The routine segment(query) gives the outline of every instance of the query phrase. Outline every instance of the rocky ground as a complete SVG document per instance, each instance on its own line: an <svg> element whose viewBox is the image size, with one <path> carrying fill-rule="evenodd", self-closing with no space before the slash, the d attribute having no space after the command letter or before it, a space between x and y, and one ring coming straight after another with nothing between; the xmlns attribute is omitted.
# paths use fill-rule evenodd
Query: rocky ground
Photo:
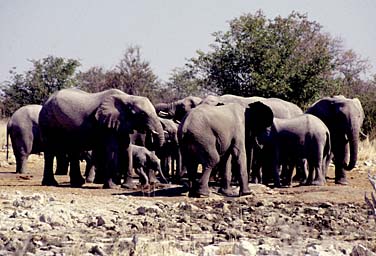
<svg viewBox="0 0 376 256"><path fill-rule="evenodd" d="M80 189L76 189L68 187L68 176L57 176L61 187L44 187L40 185L43 166L43 157L32 156L29 162L30 174L18 175L14 174L15 164L9 165L3 160L0 170L0 255L375 255L371 252L376 250L376 224L364 199L364 192L370 194L372 188L367 178L367 172L376 173L376 164L371 160L361 161L358 168L348 173L350 186L338 186L334 184L333 168L329 170L327 183L324 187L296 186L291 188L271 189L261 185L250 185L253 192L250 196L225 198L213 192L209 198L203 199L188 198L186 192L177 186L160 186L151 192L136 190L129 191L122 189L102 190L99 185L89 184ZM0 152L0 161L5 159L5 154Z"/></svg>

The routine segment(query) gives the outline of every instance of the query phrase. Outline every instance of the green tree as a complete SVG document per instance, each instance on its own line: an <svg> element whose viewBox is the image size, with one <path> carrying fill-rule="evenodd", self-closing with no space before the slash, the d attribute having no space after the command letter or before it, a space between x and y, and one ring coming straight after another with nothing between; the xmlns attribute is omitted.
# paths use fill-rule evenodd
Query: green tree
<svg viewBox="0 0 376 256"><path fill-rule="evenodd" d="M194 76L191 70L187 68L177 68L173 69L168 81L164 85L162 89L163 93L162 93L160 101L172 101L184 98L191 95L203 97L207 92L207 87L203 85L203 81Z"/></svg>
<svg viewBox="0 0 376 256"><path fill-rule="evenodd" d="M141 54L141 50L139 46L131 46L126 49L124 54L118 65L113 69L106 71L102 68L94 67L85 72L82 72L78 74L77 78L82 89L90 92L96 92L111 88L115 88L123 91L129 94L144 96L152 100L156 99L160 84L158 78L151 69L149 62L142 59Z"/></svg>
<svg viewBox="0 0 376 256"><path fill-rule="evenodd" d="M31 60L33 67L28 71L23 74L20 74L13 70L11 72L11 77L10 81L6 81L2 86L3 96L3 103L5 115L9 116L10 115L21 106L29 104L41 104L54 92L61 89L71 87L75 85L74 75L76 68L80 65L79 61L72 59L67 59L60 57L49 56L40 60Z"/></svg>
<svg viewBox="0 0 376 256"><path fill-rule="evenodd" d="M245 14L231 21L229 31L214 33L214 41L209 52L198 51L198 57L192 59L188 65L196 72L197 76L202 77L208 85L217 87L221 94L230 93L245 96L252 96L277 97L289 100L302 106L319 97L321 92L334 83L332 76L335 66L334 57L338 50L338 43L327 34L321 31L321 25L316 22L307 20L307 16L294 12L285 18L279 16L272 20L268 20L262 12L258 11L254 14Z"/></svg>

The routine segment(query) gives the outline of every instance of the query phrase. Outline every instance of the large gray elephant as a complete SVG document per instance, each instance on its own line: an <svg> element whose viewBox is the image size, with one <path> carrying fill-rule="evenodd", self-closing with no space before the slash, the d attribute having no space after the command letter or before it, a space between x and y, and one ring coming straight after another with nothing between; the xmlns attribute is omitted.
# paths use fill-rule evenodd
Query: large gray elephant
<svg viewBox="0 0 376 256"><path fill-rule="evenodd" d="M261 102L267 106L270 107L273 113L274 117L284 119L291 118L303 114L303 112L297 105L287 101L277 98L265 98L257 96L247 97L238 96L236 95L226 94L221 96L216 96L210 95L202 100L201 104L208 104L214 106L224 104L236 103L246 107L250 104L256 102ZM247 170L249 174L249 177L252 183L261 182L261 165L260 165L262 149L258 147L250 137L246 137L246 144L251 146L247 147ZM224 165L218 169L224 168L231 168L230 163L226 163L226 167ZM228 174L229 170L226 171Z"/></svg>
<svg viewBox="0 0 376 256"><path fill-rule="evenodd" d="M345 170L350 170L355 167L358 155L358 150L359 136L364 118L364 112L360 101L356 98L350 99L343 96L335 96L331 97L326 97L316 102L305 112L314 115L321 119L326 125L328 127L331 134L331 138L332 152L334 157L335 171L335 183L344 185L348 184L346 176ZM348 147L350 148L349 158L348 156Z"/></svg>
<svg viewBox="0 0 376 256"><path fill-rule="evenodd" d="M15 111L7 123L7 160L8 158L8 153L9 145L8 136L10 137L13 151L16 159L16 173L25 173L27 170L27 160L30 154L38 154L44 151L40 135L39 124L38 118L42 107L41 105L35 105L33 104L24 106ZM66 173L68 170L68 162L64 154L60 156L57 156L57 162L56 173Z"/></svg>
<svg viewBox="0 0 376 256"><path fill-rule="evenodd" d="M96 161L98 170L104 177L104 188L112 188L116 186L114 179L117 172L125 166L126 172L124 185L133 187L131 175L132 163L131 151L129 149L130 135L134 130L141 131L150 131L159 135L159 144L163 145L164 141L163 129L153 106L148 98L130 95L116 89L112 89L97 93L89 93L76 89L63 89L53 94L44 104L39 115L39 121L42 140L45 146L45 156L44 173L42 185L58 185L52 171L52 160L54 155L64 153L68 154L70 163L70 180L71 186L78 187L82 186L85 182L81 174L79 164L80 153L84 151L93 150L97 152L98 156Z"/></svg>
<svg viewBox="0 0 376 256"><path fill-rule="evenodd" d="M292 172L295 165L305 158L308 168L308 178L305 182L305 185L324 185L325 181L325 176L330 159L331 152L330 137L329 131L325 124L318 118L309 114L303 114L293 118L285 119L274 118L272 127L258 137L257 142L263 145L262 156L263 162L262 166L263 174L267 173L268 171L272 173L274 177L274 184L277 188L281 186L280 179L280 167L284 168L283 177L285 178L284 185L290 185L292 180Z"/></svg>
<svg viewBox="0 0 376 256"><path fill-rule="evenodd" d="M164 117L162 118L172 119L175 121L181 121L184 116L192 109L194 108L201 103L202 99L200 97L192 96L188 96L184 98L170 103L159 103L155 105L156 112L157 112L159 116Z"/></svg>
<svg viewBox="0 0 376 256"><path fill-rule="evenodd" d="M179 127L178 134L179 143L182 156L182 164L186 169L191 183L189 196L208 196L209 192L208 181L213 168L226 163L230 155L232 157L232 161L235 165L233 169L236 173L239 180L240 189L239 194L244 195L251 193L248 186L248 176L246 168L246 147L245 138L248 136L254 136L262 132L264 129L272 124L273 114L270 108L259 102L250 105L246 108L238 104L231 104L219 106L213 106L206 104L191 110L185 117ZM226 173L223 176L222 193L227 194L232 194L229 186L231 179ZM196 180L197 168L200 163L202 166L202 174L197 187Z"/></svg>

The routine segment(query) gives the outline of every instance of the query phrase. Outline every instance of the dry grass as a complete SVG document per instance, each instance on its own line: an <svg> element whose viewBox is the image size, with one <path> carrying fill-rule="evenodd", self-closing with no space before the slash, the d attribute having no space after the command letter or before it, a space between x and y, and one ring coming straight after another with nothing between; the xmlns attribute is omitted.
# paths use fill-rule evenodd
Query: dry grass
<svg viewBox="0 0 376 256"><path fill-rule="evenodd" d="M359 147L358 160L363 161L369 160L373 160L376 155L376 140L369 141L367 137L367 139L363 141L359 144Z"/></svg>
<svg viewBox="0 0 376 256"><path fill-rule="evenodd" d="M9 119L1 119L0 122L0 147L3 148L4 148L5 145L6 147L6 127L8 120Z"/></svg>

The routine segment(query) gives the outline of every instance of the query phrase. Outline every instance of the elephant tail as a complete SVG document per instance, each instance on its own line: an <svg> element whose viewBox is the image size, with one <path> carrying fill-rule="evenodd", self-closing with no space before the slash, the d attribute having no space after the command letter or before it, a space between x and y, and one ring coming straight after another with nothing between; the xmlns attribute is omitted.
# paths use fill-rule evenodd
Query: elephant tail
<svg viewBox="0 0 376 256"><path fill-rule="evenodd" d="M7 125L6 132L6 161L8 161L9 157L9 137L10 129L9 125Z"/></svg>

